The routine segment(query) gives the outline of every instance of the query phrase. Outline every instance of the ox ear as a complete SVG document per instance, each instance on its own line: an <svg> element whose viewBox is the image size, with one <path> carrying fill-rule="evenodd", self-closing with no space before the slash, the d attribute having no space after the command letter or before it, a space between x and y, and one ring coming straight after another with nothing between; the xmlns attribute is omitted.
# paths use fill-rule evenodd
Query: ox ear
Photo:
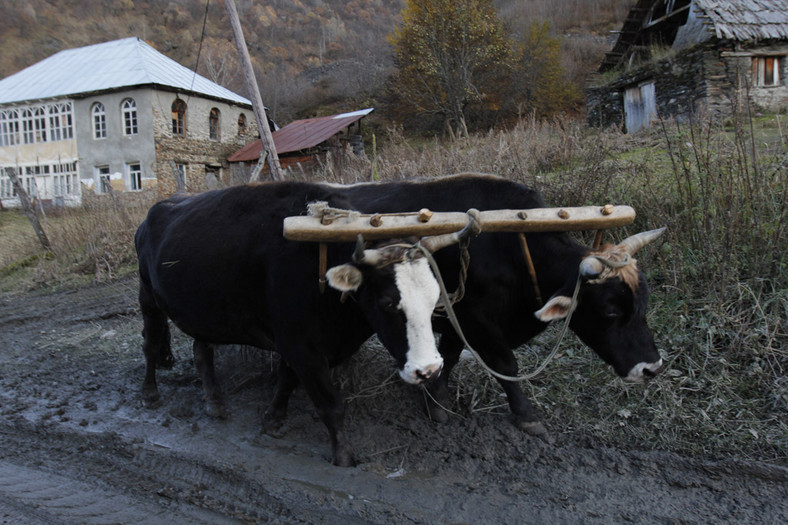
<svg viewBox="0 0 788 525"><path fill-rule="evenodd" d="M343 264L329 269L326 273L328 284L333 288L342 292L349 292L356 291L361 285L363 281L362 273L356 266L349 264Z"/></svg>
<svg viewBox="0 0 788 525"><path fill-rule="evenodd" d="M541 321L547 323L556 320L564 319L569 314L572 300L569 296L557 295L551 298L542 308L534 313L535 317Z"/></svg>

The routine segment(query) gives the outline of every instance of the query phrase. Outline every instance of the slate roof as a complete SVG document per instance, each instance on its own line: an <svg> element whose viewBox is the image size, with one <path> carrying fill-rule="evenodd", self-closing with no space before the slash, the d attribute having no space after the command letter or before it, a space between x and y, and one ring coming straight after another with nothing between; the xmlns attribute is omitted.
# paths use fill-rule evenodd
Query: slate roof
<svg viewBox="0 0 788 525"><path fill-rule="evenodd" d="M731 40L746 43L768 40L788 40L788 0L692 0L690 8L698 19L703 21L704 30L709 32L709 37L715 37L720 40ZM631 48L639 42L639 35L646 31L645 27L651 12L662 0L637 0L630 10L619 32L619 36L612 50L606 54L599 71L604 71L614 68L627 58ZM705 39L698 36L697 42Z"/></svg>
<svg viewBox="0 0 788 525"><path fill-rule="evenodd" d="M712 22L717 38L741 41L770 40L788 39L788 0L694 0L698 8L704 12Z"/></svg>
<svg viewBox="0 0 788 525"><path fill-rule="evenodd" d="M358 111L328 116L294 121L273 132L272 137L278 155L308 149L318 145L372 112L375 108L369 108ZM262 140L255 140L229 157L229 162L241 162L258 161L262 148Z"/></svg>
<svg viewBox="0 0 788 525"><path fill-rule="evenodd" d="M44 99L77 96L88 93L104 92L139 86L160 86L237 104L251 106L251 101L199 75L162 54L136 36L94 45L61 51L12 75L0 80L0 104L16 103Z"/></svg>

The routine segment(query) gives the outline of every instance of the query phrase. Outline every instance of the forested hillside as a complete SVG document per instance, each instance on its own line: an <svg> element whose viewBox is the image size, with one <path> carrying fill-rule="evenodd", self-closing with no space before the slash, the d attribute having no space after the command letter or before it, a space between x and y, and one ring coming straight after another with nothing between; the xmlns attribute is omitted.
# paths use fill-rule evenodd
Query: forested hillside
<svg viewBox="0 0 788 525"><path fill-rule="evenodd" d="M379 106L384 87L393 66L391 46L387 38L398 24L404 4L402 0L235 0L264 99L275 121L284 122L295 118L368 105ZM0 78L12 74L60 50L131 36L138 36L183 65L194 69L199 54L198 72L240 93L245 93L223 0L24 0L0 3ZM604 52L610 48L609 32L619 27L632 0L499 0L494 3L508 30L517 35L533 21L548 21L553 34L562 40L562 61L568 81L581 86L590 72L596 69Z"/></svg>

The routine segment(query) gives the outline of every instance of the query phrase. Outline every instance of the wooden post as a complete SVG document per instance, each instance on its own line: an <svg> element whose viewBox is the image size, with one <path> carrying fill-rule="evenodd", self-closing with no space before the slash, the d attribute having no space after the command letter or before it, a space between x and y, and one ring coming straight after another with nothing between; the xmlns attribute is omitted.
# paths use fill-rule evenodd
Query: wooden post
<svg viewBox="0 0 788 525"><path fill-rule="evenodd" d="M24 189L18 177L14 168L6 168L6 173L14 186L16 192L19 197L24 212L31 224L43 249L47 251L51 251L51 245L48 238L45 233L27 193Z"/></svg>
<svg viewBox="0 0 788 525"><path fill-rule="evenodd" d="M280 164L267 119L264 106L256 80L234 0L225 0L226 10L230 21L246 84L249 91L263 147L262 155L266 153L272 180L283 180Z"/></svg>

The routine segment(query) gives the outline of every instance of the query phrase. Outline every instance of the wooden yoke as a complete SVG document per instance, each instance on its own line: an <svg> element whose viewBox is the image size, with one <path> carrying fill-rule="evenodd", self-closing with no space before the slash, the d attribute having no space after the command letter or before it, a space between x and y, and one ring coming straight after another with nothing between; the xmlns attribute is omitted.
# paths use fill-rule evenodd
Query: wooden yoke
<svg viewBox="0 0 788 525"><path fill-rule="evenodd" d="M455 232L460 230L468 223L466 212L432 212L425 209L415 213L389 214L362 214L355 212L339 215L332 212L332 219L326 224L320 216L296 216L284 218L283 234L286 239L297 241L340 242L354 242L360 233L366 240L402 238L412 236L421 237ZM560 231L601 230L631 224L636 216L634 209L628 206L608 205L600 208L595 206L556 208L538 208L522 210L489 210L480 212L482 232L551 232Z"/></svg>
<svg viewBox="0 0 788 525"><path fill-rule="evenodd" d="M363 214L353 211L330 208L323 202L309 204L310 215L285 217L282 233L287 240L319 242L319 283L321 295L325 291L326 275L327 242L354 242L360 234L366 240L392 239L410 237L421 237L451 233L461 230L468 222L467 212L433 212L425 208L418 212L383 214ZM525 236L525 232L544 232L597 230L594 242L594 250L600 246L604 229L632 224L636 215L634 209L628 206L614 206L609 204L600 208L595 206L556 208L539 208L520 210L491 210L479 212L482 232L509 232L518 233L521 247L538 302L542 302L536 274Z"/></svg>

